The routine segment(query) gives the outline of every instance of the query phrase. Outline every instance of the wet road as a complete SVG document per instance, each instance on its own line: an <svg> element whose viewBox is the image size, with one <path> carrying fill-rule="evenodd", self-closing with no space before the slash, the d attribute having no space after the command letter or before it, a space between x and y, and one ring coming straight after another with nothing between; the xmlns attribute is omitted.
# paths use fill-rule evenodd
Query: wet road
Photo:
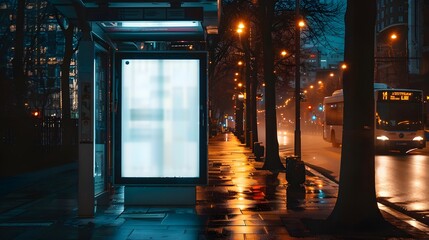
<svg viewBox="0 0 429 240"><path fill-rule="evenodd" d="M427 224L429 223L429 146L428 148L415 150L405 155L396 154L384 155L376 155L375 160L376 182L376 191L379 201L387 205L410 215ZM321 134L316 134L302 133L302 159L310 166L332 179L338 182L340 177L340 169L341 149L332 147L331 144L323 140ZM293 134L288 132L279 131L278 137L280 148L280 156L287 156L293 154Z"/></svg>

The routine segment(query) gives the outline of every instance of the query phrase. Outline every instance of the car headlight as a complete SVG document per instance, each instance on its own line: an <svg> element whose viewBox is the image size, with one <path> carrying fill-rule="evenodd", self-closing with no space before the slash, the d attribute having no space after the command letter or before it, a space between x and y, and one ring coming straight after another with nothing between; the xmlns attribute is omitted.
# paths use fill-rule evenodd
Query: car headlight
<svg viewBox="0 0 429 240"><path fill-rule="evenodd" d="M424 139L424 138L420 136L417 136L413 138L413 141L423 141Z"/></svg>
<svg viewBox="0 0 429 240"><path fill-rule="evenodd" d="M377 140L385 141L390 139L386 136L382 135L383 136L377 136Z"/></svg>

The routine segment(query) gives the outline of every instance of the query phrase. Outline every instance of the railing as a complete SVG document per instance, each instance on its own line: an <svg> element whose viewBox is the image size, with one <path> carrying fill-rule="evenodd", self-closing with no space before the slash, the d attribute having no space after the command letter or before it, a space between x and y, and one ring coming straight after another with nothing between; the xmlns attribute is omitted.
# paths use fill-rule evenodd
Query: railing
<svg viewBox="0 0 429 240"><path fill-rule="evenodd" d="M26 134L33 144L48 150L52 148L57 148L63 146L63 131L62 127L63 121L60 117L46 117L44 118L31 118L31 126L27 125L26 130ZM12 145L17 144L18 132L16 128L13 123L8 123L7 126L2 127L0 134L0 144L5 145ZM72 119L72 124L71 122L72 129L70 130L71 136L69 136L71 140L70 142L73 146L77 145L78 141L77 131L78 127L77 123L78 123L77 119Z"/></svg>
<svg viewBox="0 0 429 240"><path fill-rule="evenodd" d="M40 136L38 144L48 147L51 146L59 146L63 145L63 128L62 130L63 120L58 117L48 117L40 121L38 125L34 125L38 127L34 130L36 130ZM78 140L77 135L77 128L78 128L76 119L72 119L72 126L71 137L71 145L77 145Z"/></svg>

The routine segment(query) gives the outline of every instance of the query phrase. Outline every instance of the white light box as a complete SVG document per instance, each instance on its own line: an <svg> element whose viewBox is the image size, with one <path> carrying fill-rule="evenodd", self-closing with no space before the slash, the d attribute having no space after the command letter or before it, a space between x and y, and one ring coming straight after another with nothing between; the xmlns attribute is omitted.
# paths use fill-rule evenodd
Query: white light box
<svg viewBox="0 0 429 240"><path fill-rule="evenodd" d="M206 70L206 54L169 53L161 54L151 53L146 55L136 54L128 54L118 55L117 64L120 68L120 120L120 134L116 133L120 140L120 164L115 165L116 182L144 184L198 184L206 182L207 174L207 137Z"/></svg>

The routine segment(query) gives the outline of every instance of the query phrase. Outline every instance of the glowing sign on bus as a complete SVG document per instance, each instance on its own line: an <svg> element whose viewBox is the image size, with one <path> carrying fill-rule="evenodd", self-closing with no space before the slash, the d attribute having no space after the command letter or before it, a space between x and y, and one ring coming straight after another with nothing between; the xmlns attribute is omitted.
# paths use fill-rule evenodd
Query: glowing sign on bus
<svg viewBox="0 0 429 240"><path fill-rule="evenodd" d="M421 95L416 92L404 91L380 91L378 96L378 100L381 101L421 101Z"/></svg>

